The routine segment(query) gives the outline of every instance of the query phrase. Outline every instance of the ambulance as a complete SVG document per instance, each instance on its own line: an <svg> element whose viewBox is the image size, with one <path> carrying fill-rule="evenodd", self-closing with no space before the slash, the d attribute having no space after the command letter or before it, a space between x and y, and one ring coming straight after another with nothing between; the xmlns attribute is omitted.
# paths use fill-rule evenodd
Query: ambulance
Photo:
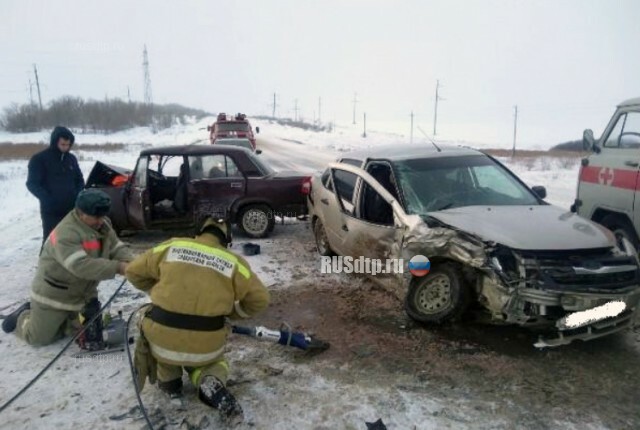
<svg viewBox="0 0 640 430"><path fill-rule="evenodd" d="M620 237L626 238L638 249L640 242L640 181L640 97L621 102L599 140L595 139L591 129L584 130L583 143L585 149L592 153L582 160L578 184L577 197L571 209L580 215L603 225Z"/></svg>

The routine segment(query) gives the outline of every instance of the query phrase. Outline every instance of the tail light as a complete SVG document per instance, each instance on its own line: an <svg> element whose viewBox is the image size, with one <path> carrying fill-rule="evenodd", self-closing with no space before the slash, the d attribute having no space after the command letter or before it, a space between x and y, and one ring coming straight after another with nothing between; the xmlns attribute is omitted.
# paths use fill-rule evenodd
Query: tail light
<svg viewBox="0 0 640 430"><path fill-rule="evenodd" d="M309 195L311 191L311 177L305 177L302 182L301 189L301 193L304 195Z"/></svg>

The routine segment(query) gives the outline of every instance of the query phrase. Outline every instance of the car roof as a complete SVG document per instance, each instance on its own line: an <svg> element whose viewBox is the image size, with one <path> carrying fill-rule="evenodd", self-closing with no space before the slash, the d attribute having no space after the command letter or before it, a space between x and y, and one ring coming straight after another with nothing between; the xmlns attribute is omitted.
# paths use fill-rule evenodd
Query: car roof
<svg viewBox="0 0 640 430"><path fill-rule="evenodd" d="M640 105L640 97L635 97L637 98L632 98L624 101L619 104L618 107L627 107L631 106Z"/></svg>
<svg viewBox="0 0 640 430"><path fill-rule="evenodd" d="M358 160L373 159L385 159L391 161L399 161L420 158L431 158L455 156L483 155L480 151L466 147L442 145L437 146L442 150L438 151L432 143L417 143L415 144L393 144L367 148L366 150L359 150L343 154L339 159L354 159Z"/></svg>
<svg viewBox="0 0 640 430"><path fill-rule="evenodd" d="M199 155L220 154L222 153L226 154L241 153L251 153L248 149L242 147L226 145L217 146L215 145L181 145L179 146L170 146L150 148L141 151L139 155L171 155L175 156L180 155Z"/></svg>

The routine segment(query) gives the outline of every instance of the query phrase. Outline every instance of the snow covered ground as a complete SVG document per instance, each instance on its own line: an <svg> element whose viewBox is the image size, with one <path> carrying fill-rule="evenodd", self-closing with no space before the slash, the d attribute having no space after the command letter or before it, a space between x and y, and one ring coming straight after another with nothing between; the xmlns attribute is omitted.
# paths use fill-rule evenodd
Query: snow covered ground
<svg viewBox="0 0 640 430"><path fill-rule="evenodd" d="M475 389L458 380L450 389L428 381L420 382L414 374L402 374L360 365L353 357L367 359L369 353L337 348L325 357L310 358L278 346L265 346L250 339L232 337L229 349L234 391L244 406L249 429L365 429L365 422L382 418L390 429L466 428L568 428L585 429L616 428L601 421L597 413L571 414L565 420L563 410L530 412L526 403L490 396L474 396ZM40 381L0 416L0 428L144 428L144 423L138 414L125 355L117 354L80 361L66 354ZM269 320L286 319L294 325L307 318L307 328L321 332L329 328L311 325L332 309L304 314L305 302L295 303L297 312L288 313L281 297L287 294L303 297L308 288L316 287L330 296L346 291L356 292L369 282L345 276L320 275L307 223L289 220L285 226L277 226L273 237L256 241L262 245L262 254L248 259L252 267L272 290L277 300ZM26 161L0 161L0 276L1 280L0 313L5 315L28 297L31 279L35 271L41 234L37 202L25 189ZM267 121L254 121L261 129L257 145L265 150L262 155L278 169L316 171L343 152L357 148L407 141L403 136L372 131L365 140L353 127L337 128L331 133L317 133L271 124ZM126 143L127 150L102 152L82 148L81 166L86 178L95 160L132 168L141 145L163 145L186 144L207 138L206 125L214 120L210 118L184 126L179 126L154 134L144 128L108 135L76 135L79 144ZM29 380L59 351L62 341L48 347L31 348L11 335L0 334L0 352L3 356L0 378L0 403L4 402ZM574 199L578 162L542 158L535 161L502 160L529 184L547 186L549 202L568 208ZM146 387L142 395L155 420L168 412L168 428L219 428L218 418L195 400L193 391L186 391L191 402L189 411L173 411L155 387ZM127 286L126 291L114 302L113 311L123 310L126 316L146 298ZM49 140L46 132L21 135L0 133L0 142L29 143ZM143 234L124 239L140 250L152 245L165 237ZM105 301L121 281L117 279L101 284L101 298ZM638 415L619 422L640 425ZM235 249L248 240L239 235ZM344 350L349 357L341 363L339 352ZM499 354L487 353L494 359L502 360ZM341 337L331 330L324 334ZM415 144L429 144L417 139Z"/></svg>

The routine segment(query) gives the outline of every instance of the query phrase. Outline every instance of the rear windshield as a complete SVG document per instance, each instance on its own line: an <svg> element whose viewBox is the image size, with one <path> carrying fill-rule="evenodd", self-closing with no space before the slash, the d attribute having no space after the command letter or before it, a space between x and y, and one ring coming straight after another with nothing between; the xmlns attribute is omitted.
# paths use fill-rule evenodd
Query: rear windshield
<svg viewBox="0 0 640 430"><path fill-rule="evenodd" d="M219 131L242 131L246 132L250 131L249 125L246 123L222 122L217 124L217 127Z"/></svg>
<svg viewBox="0 0 640 430"><path fill-rule="evenodd" d="M260 172L263 176L267 176L272 174L276 171L273 169L265 163L257 156L253 154L249 154L248 157L259 170Z"/></svg>

